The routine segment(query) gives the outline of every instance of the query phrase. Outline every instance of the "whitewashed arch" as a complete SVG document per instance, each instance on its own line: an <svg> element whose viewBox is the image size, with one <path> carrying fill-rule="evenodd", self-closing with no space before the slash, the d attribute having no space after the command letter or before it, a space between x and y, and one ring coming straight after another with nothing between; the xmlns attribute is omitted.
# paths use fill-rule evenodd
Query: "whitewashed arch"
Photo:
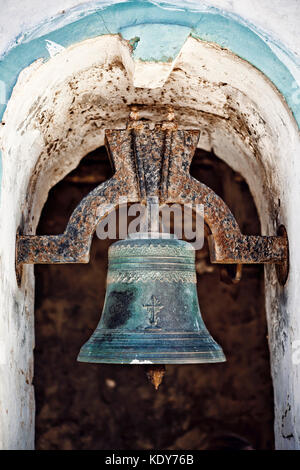
<svg viewBox="0 0 300 470"><path fill-rule="evenodd" d="M173 105L180 125L187 128L198 128L202 130L199 146L208 150L213 148L216 154L242 175L248 183L256 204L261 222L262 234L273 235L282 222L287 228L290 242L290 273L286 287L280 287L276 279L274 265L266 268L266 304L271 362L275 399L275 435L277 448L300 448L300 381L299 366L292 362L293 342L300 339L299 284L300 249L297 244L300 225L300 168L299 157L300 141L297 125L283 98L268 79L255 68L230 52L215 45L190 38L186 41L168 78L162 87L153 88L149 80L149 64L145 64L145 70L139 68L139 88L133 87L134 67L128 44L118 36L108 35L81 42L68 48L46 62L37 61L21 73L5 112L0 136L3 155L3 179L0 215L2 239L1 249L0 298L3 320L0 326L3 335L8 338L3 353L6 372L1 379L0 441L3 448L32 448L34 440L34 401L32 388L34 333L33 319L34 291L33 266L25 266L21 288L16 283L14 260L16 230L21 225L25 233L34 233L49 190L79 163L83 156L104 143L104 129L108 127L124 127L131 103L142 103L148 106L145 115L155 119L160 118L160 106L169 104Z"/></svg>

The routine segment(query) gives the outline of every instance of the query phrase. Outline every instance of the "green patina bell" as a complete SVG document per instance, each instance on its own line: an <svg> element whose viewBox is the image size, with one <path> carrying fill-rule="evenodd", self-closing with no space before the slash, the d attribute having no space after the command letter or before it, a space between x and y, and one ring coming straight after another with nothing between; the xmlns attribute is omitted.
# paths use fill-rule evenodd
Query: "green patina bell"
<svg viewBox="0 0 300 470"><path fill-rule="evenodd" d="M140 364L170 364L222 362L226 360L221 348L212 338L205 326L199 308L196 286L195 255L194 248L187 242L169 237L147 239L139 238L122 240L115 243L109 248L109 261L106 296L102 316L94 333L81 349L77 361L96 363Z"/></svg>

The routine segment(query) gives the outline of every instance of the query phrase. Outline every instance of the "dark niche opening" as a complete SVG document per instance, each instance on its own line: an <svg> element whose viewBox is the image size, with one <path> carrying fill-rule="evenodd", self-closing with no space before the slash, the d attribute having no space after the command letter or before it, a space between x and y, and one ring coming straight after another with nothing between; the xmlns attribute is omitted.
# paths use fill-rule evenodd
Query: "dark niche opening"
<svg viewBox="0 0 300 470"><path fill-rule="evenodd" d="M34 382L36 399L36 449L43 449L226 449L238 449L242 448L269 449L274 448L273 427L273 394L270 371L264 299L263 266L244 266L242 282L233 286L220 282L220 266L210 265L207 244L197 253L198 289L200 307L205 322L212 335L222 346L228 361L220 364L168 366L166 375L158 392L147 382L143 366L94 365L76 362L76 358L81 346L89 337L98 323L104 299L107 264L107 251L112 240L101 241L95 237L91 248L91 262L87 265L35 265L36 295L35 328L36 337ZM110 164L103 147L84 157L78 167L53 188L44 207L38 228L38 234L55 234L63 231L72 212L83 197L98 184L111 176ZM226 201L236 218L243 232L247 234L260 234L260 224L246 181L212 153L197 150L191 169L191 174L209 186Z"/></svg>

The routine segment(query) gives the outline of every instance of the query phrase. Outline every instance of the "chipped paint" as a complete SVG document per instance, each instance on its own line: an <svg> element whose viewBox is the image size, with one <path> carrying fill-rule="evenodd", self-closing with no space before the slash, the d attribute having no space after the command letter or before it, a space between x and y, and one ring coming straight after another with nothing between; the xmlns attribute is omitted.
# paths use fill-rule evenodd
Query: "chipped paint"
<svg viewBox="0 0 300 470"><path fill-rule="evenodd" d="M135 359L131 361L130 364L140 364L138 365L145 364L152 364L152 362L148 360L141 360Z"/></svg>

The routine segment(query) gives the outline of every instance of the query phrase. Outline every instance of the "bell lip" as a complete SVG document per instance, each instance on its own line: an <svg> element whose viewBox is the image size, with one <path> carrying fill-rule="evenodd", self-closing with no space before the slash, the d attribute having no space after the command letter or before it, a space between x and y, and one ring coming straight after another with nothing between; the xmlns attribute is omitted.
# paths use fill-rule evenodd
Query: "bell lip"
<svg viewBox="0 0 300 470"><path fill-rule="evenodd" d="M93 334L89 340L81 347L77 359L80 362L122 364L146 363L159 364L181 364L226 362L226 358L222 348L209 334L205 327L199 331L177 331L161 332L147 331L135 332L102 329L101 334L97 335ZM210 341L205 345L202 341L210 337ZM176 348L174 348L174 339L176 342ZM129 343L125 340L130 338Z"/></svg>
<svg viewBox="0 0 300 470"><path fill-rule="evenodd" d="M140 357L140 358L131 356L127 358L122 355L113 358L107 357L86 356L80 353L77 358L77 362L89 363L108 364L131 365L163 364L195 364L218 363L222 363L227 362L226 357L222 351L219 351L219 357L212 357L200 358L202 357L186 358L182 357L172 359L168 358L156 358L151 360L145 357Z"/></svg>

